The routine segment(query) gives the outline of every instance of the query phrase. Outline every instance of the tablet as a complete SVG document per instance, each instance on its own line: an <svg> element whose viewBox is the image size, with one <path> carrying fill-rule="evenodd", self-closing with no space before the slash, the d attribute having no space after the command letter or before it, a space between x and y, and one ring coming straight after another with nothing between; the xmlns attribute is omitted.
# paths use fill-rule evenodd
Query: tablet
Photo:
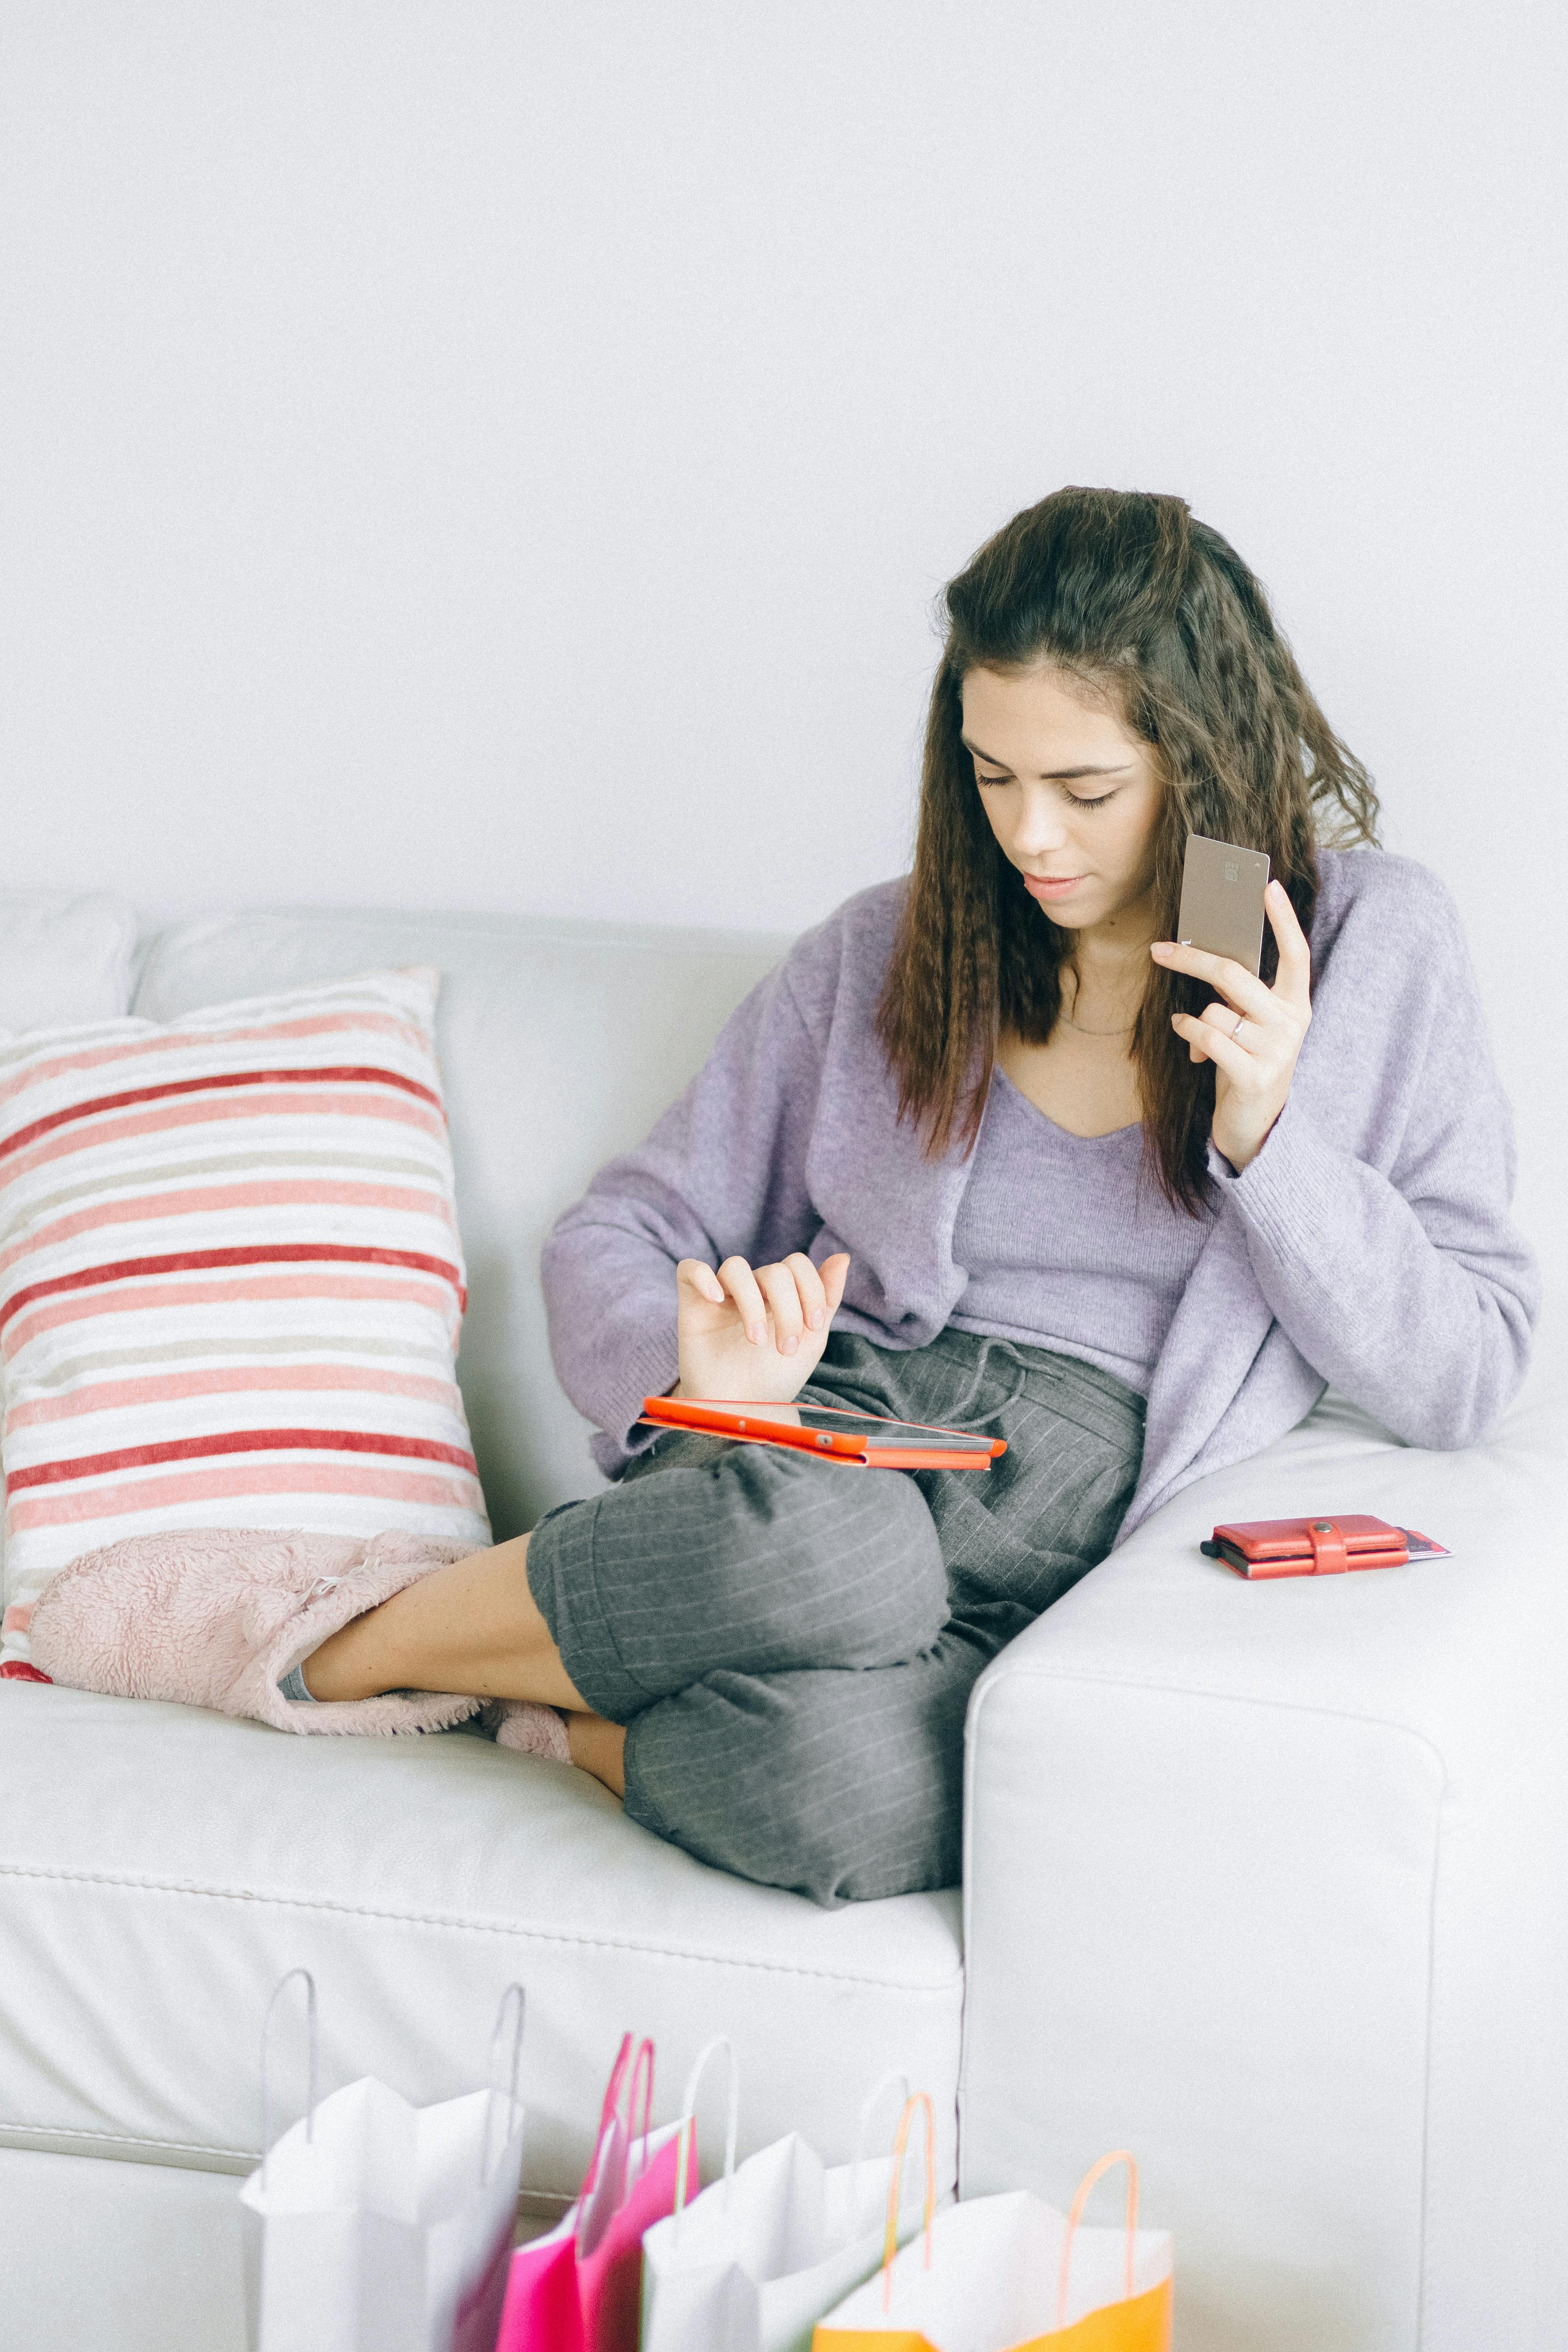
<svg viewBox="0 0 1568 2352"><path fill-rule="evenodd" d="M647 1395L640 1419L653 1423L808 1453L826 1462L841 1465L896 1468L987 1469L1006 1449L1005 1442L979 1433L913 1423L809 1402L780 1404L751 1400L695 1400Z"/></svg>

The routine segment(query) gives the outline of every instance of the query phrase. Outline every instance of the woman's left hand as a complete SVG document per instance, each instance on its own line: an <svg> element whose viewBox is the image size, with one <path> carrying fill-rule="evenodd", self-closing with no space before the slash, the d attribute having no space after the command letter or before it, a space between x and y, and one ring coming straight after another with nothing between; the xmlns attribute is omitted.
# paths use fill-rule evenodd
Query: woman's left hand
<svg viewBox="0 0 1568 2352"><path fill-rule="evenodd" d="M1192 1061L1212 1060L1215 1067L1215 1106L1211 1133L1215 1147L1239 1173L1255 1159L1284 1107L1310 1018L1310 951L1285 887L1276 880L1267 886L1265 908L1279 948L1278 979L1270 989L1234 960L1172 942L1154 942L1150 952L1164 968L1186 973L1210 984L1224 1001L1208 1003L1201 1016L1173 1014L1173 1028L1187 1043Z"/></svg>

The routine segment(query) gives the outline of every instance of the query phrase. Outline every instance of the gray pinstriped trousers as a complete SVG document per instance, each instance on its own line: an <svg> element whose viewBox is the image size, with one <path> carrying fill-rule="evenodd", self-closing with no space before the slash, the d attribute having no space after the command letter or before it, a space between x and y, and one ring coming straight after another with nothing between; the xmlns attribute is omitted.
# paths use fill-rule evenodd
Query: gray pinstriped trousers
<svg viewBox="0 0 1568 2352"><path fill-rule="evenodd" d="M826 1906L954 1884L960 1876L963 1728L968 1694L987 1661L1108 1552L1135 1486L1142 1445L1144 1401L1113 1376L1064 1355L949 1328L921 1349L897 1352L836 1332L802 1398L1002 1436L1009 1449L988 1472L837 1469L805 1455L672 1431L605 1494L550 1512L533 1532L528 1579L574 1683L597 1713L625 1726L627 1814L707 1862L753 1880L798 1890Z"/></svg>

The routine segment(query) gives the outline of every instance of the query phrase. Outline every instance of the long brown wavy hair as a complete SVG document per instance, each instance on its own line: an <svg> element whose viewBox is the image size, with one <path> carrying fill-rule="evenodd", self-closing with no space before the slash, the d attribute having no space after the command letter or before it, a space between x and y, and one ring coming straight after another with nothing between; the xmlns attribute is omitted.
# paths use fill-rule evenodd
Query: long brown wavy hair
<svg viewBox="0 0 1568 2352"><path fill-rule="evenodd" d="M919 830L910 885L878 1012L878 1031L900 1088L900 1117L917 1120L931 1157L976 1139L1003 1027L1031 1042L1046 1042L1060 1011L1059 960L1073 943L1030 898L991 830L962 735L962 681L973 667L1011 675L1047 663L1113 708L1128 730L1153 748L1165 785L1155 840L1155 893L1163 937L1175 937L1186 834L1192 831L1267 853L1304 929L1310 929L1319 886L1315 845L1375 845L1378 802L1370 775L1332 731L1274 622L1263 587L1230 545L1176 497L1065 487L1018 514L985 543L942 595L946 643L932 688L924 747ZM1214 1064L1194 1064L1169 1024L1173 1012L1200 1013L1212 990L1152 965L1131 1040L1148 1167L1171 1202L1197 1214L1206 1199L1206 1141L1214 1108ZM1278 951L1267 928L1262 978L1273 982Z"/></svg>

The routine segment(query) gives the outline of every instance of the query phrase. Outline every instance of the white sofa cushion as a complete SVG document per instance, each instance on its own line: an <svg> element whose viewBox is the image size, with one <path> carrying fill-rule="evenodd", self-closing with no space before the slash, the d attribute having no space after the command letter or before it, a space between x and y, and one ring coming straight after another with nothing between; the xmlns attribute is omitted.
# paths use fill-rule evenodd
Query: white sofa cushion
<svg viewBox="0 0 1568 2352"><path fill-rule="evenodd" d="M320 1988L323 2089L371 2071L420 2104L472 2089L501 1990L515 1977L529 1991L523 2072L530 2112L525 2184L565 2194L579 2185L605 2077L623 2029L650 2032L658 2045L656 2116L673 2116L692 2056L715 2032L731 2035L741 2065L742 2154L797 2128L836 2162L852 2157L859 2103L888 2069L901 2068L934 2098L942 2187L953 2179L961 1972L956 1892L826 1910L713 1870L638 1828L589 1777L458 1733L407 1741L298 1739L200 1710L0 1683L0 1907L5 1922L4 2000L0 2000L0 2144L243 2171L258 2146L258 2038L268 1997L286 1969L310 1967ZM299 2100L286 2032L279 2033L279 2105Z"/></svg>
<svg viewBox="0 0 1568 2352"><path fill-rule="evenodd" d="M129 1004L137 921L129 902L110 893L0 892L0 1033L89 1023L122 1014Z"/></svg>

